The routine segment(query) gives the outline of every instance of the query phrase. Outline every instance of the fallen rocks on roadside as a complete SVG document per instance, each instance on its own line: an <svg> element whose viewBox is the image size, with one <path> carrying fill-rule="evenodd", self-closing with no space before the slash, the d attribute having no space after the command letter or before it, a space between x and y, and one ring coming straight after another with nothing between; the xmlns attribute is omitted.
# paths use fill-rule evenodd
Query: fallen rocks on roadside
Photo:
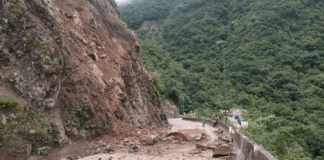
<svg viewBox="0 0 324 160"><path fill-rule="evenodd" d="M105 149L105 151L106 153L115 152L113 147L109 147Z"/></svg>
<svg viewBox="0 0 324 160"><path fill-rule="evenodd" d="M123 145L117 145L117 148L122 149L123 147Z"/></svg>
<svg viewBox="0 0 324 160"><path fill-rule="evenodd" d="M208 148L207 144L201 144L197 143L196 145L196 149L208 149Z"/></svg>
<svg viewBox="0 0 324 160"><path fill-rule="evenodd" d="M73 160L75 159L71 156L69 156L65 159L69 160Z"/></svg>
<svg viewBox="0 0 324 160"><path fill-rule="evenodd" d="M227 138L226 141L228 143L233 142L233 138Z"/></svg>
<svg viewBox="0 0 324 160"><path fill-rule="evenodd" d="M142 144L153 145L156 140L156 136L152 135L144 135L146 136L142 136L141 139Z"/></svg>
<svg viewBox="0 0 324 160"><path fill-rule="evenodd" d="M128 152L129 150L129 153L138 152L140 148L140 146L131 144L129 146Z"/></svg>
<svg viewBox="0 0 324 160"><path fill-rule="evenodd" d="M172 140L171 143L174 144L178 144L180 142L177 140Z"/></svg>
<svg viewBox="0 0 324 160"><path fill-rule="evenodd" d="M198 154L202 153L200 149L199 150L197 149L190 151L189 154Z"/></svg>
<svg viewBox="0 0 324 160"><path fill-rule="evenodd" d="M207 146L209 149L213 149L217 148L217 144L214 142L210 142L212 143L208 143Z"/></svg>
<svg viewBox="0 0 324 160"><path fill-rule="evenodd" d="M170 136L166 138L161 141L171 141L175 139L175 137L174 136Z"/></svg>
<svg viewBox="0 0 324 160"><path fill-rule="evenodd" d="M215 149L214 149L213 153L213 157L216 158L220 156L226 156L230 155L233 151L232 147L226 144L222 144L224 145L221 145Z"/></svg>
<svg viewBox="0 0 324 160"><path fill-rule="evenodd" d="M180 132L173 132L169 133L166 137L168 137L172 136L175 138L171 139L170 140L169 138L167 139L172 141L174 139L178 140L182 139L186 141L188 140L188 139L185 134L184 134Z"/></svg>
<svg viewBox="0 0 324 160"><path fill-rule="evenodd" d="M228 143L225 141L221 141L217 143L220 145L223 145Z"/></svg>
<svg viewBox="0 0 324 160"><path fill-rule="evenodd" d="M221 140L224 141L225 141L227 137L228 136L224 135L222 137L221 135Z"/></svg>
<svg viewBox="0 0 324 160"><path fill-rule="evenodd" d="M101 152L101 149L99 148L96 149L98 150L93 151L92 154L97 154Z"/></svg>
<svg viewBox="0 0 324 160"><path fill-rule="evenodd" d="M161 140L165 138L164 134L163 136L159 137L160 141Z"/></svg>

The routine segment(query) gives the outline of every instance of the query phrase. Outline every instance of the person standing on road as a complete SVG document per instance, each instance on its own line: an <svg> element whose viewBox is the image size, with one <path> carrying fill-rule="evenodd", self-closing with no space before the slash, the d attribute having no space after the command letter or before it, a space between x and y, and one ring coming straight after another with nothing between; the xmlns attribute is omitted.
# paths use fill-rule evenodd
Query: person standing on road
<svg viewBox="0 0 324 160"><path fill-rule="evenodd" d="M201 126L205 127L205 116L204 118L205 115L203 113L202 119L203 125Z"/></svg>
<svg viewBox="0 0 324 160"><path fill-rule="evenodd" d="M219 116L216 115L215 120L213 126L214 127L215 127L219 120Z"/></svg>

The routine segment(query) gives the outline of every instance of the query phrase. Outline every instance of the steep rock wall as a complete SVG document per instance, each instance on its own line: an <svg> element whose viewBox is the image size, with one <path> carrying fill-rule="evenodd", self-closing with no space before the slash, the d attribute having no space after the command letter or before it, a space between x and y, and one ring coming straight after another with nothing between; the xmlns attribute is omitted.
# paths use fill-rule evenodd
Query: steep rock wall
<svg viewBox="0 0 324 160"><path fill-rule="evenodd" d="M140 50L140 45L134 34L122 25L114 0L40 0L2 0L0 6L0 76L6 87L14 91L18 97L24 98L28 106L25 110L34 112L45 122L44 127L46 132L54 137L49 145L63 146L71 140L78 140L81 131L87 133L88 137L94 138L106 134L121 134L118 125L124 122L134 125L149 126L162 126L157 115L162 112L159 95L148 72L143 68ZM24 140L30 149L32 154L36 154L38 148L45 144ZM0 153L10 159L15 153L4 145ZM29 155L30 151L20 153Z"/></svg>
<svg viewBox="0 0 324 160"><path fill-rule="evenodd" d="M166 116L169 118L179 118L180 116L179 112L180 114L180 112L178 107L174 104L172 100L168 99L167 99L165 100L164 101L164 109L163 107L165 114L166 112Z"/></svg>

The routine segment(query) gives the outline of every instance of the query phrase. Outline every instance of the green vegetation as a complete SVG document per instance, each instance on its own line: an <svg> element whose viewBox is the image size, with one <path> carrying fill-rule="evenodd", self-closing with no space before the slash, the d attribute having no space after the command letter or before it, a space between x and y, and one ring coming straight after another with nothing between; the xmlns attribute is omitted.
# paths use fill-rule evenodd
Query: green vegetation
<svg viewBox="0 0 324 160"><path fill-rule="evenodd" d="M19 147L23 146L24 140L29 140L32 144L36 146L40 145L49 144L56 142L55 136L57 132L55 128L47 133L44 129L47 125L44 120L40 117L33 111L27 109L27 102L23 105L18 102L15 97L0 96L0 113L2 120L0 123L0 148L10 146ZM5 121L4 119L5 116Z"/></svg>
<svg viewBox="0 0 324 160"><path fill-rule="evenodd" d="M26 10L22 5L20 1L21 0L10 0L11 11L14 15L14 16L16 19L21 18L26 11Z"/></svg>
<svg viewBox="0 0 324 160"><path fill-rule="evenodd" d="M38 152L43 155L47 155L51 150L51 148L47 146L42 146L44 147L38 148Z"/></svg>
<svg viewBox="0 0 324 160"><path fill-rule="evenodd" d="M128 26L129 27L135 30L136 30L141 26L144 21L158 21L165 20L173 9L174 9L176 4L184 0L165 0L161 1L153 0L133 0L132 5L128 5L122 6L120 7L120 11L122 18L122 20L126 22Z"/></svg>
<svg viewBox="0 0 324 160"><path fill-rule="evenodd" d="M45 71L51 73L55 71L57 65L59 65L59 60L56 58L51 59L50 53L46 47L45 44L45 42L40 42L36 40L32 34L27 32L26 34L30 45L34 47L35 47L35 52L40 52L40 56L36 58L39 60L37 62L40 64L48 64L46 65L51 66Z"/></svg>
<svg viewBox="0 0 324 160"><path fill-rule="evenodd" d="M280 159L307 159L311 153L316 160L324 159L324 91L324 73L324 2L320 0L291 0L287 1L277 0L240 0L218 1L200 0L174 1L171 8L163 5L164 1L153 0L143 1L121 7L122 18L132 29L137 30L144 20L156 20L164 26L160 29L144 30L137 31L136 35L144 42L141 47L146 68L152 73L161 74L158 89L162 98L170 98L179 106L184 102L186 112L192 111L201 114L212 112L224 107L223 73L224 69L223 52L226 56L227 100L228 108L241 108L249 110L243 117L250 122L249 129L242 129L242 132L264 146L271 153ZM225 49L221 46L214 43L218 40L225 40ZM182 112L182 105L179 110Z"/></svg>
<svg viewBox="0 0 324 160"><path fill-rule="evenodd" d="M4 25L3 23L3 28L5 31L9 30L9 25L5 23Z"/></svg>
<svg viewBox="0 0 324 160"><path fill-rule="evenodd" d="M84 140L86 139L88 133L86 132L88 131L82 130L79 132L80 137Z"/></svg>
<svg viewBox="0 0 324 160"><path fill-rule="evenodd" d="M75 120L76 117L80 117L80 118L85 121L88 116L86 110L87 112L87 107L91 106L90 105L90 104L85 102L83 97L82 99L81 97L81 100L75 103L71 103L71 107L69 109L70 115L74 117Z"/></svg>
<svg viewBox="0 0 324 160"><path fill-rule="evenodd" d="M18 104L17 100L15 98L11 97L4 96L0 96L0 108L6 108L4 107L12 108L17 106Z"/></svg>

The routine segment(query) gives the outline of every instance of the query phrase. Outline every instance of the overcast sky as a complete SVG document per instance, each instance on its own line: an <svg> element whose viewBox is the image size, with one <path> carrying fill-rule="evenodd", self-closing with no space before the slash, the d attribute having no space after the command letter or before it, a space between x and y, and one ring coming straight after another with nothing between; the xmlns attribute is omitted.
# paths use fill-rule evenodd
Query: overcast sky
<svg viewBox="0 0 324 160"><path fill-rule="evenodd" d="M122 4L128 1L126 0L115 0L117 4Z"/></svg>

